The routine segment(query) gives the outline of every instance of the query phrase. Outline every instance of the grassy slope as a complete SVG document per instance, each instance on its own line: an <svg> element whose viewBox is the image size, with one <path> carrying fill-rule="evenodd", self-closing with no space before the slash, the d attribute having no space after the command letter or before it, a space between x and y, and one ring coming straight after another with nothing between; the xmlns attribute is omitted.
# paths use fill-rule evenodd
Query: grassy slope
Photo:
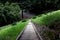
<svg viewBox="0 0 60 40"><path fill-rule="evenodd" d="M42 14L40 17L38 16L34 19L32 19L32 21L37 23L41 25L48 25L52 24L55 20L60 20L60 10L56 11L50 12L46 14Z"/></svg>
<svg viewBox="0 0 60 40"><path fill-rule="evenodd" d="M40 17L38 16L37 15L35 19L32 19L32 21L41 25L44 25L52 27L49 25L53 25L56 21L60 22L60 10L52 12L45 14L41 15ZM48 38L51 40L60 40L58 37L58 39L54 38L56 37L56 34L53 32L46 30L48 31L45 31L44 35L46 36L47 40L48 40Z"/></svg>
<svg viewBox="0 0 60 40"><path fill-rule="evenodd" d="M16 39L18 35L23 29L26 25L27 23L27 22L17 22L16 25L9 25L2 28L0 28L0 40L16 40Z"/></svg>

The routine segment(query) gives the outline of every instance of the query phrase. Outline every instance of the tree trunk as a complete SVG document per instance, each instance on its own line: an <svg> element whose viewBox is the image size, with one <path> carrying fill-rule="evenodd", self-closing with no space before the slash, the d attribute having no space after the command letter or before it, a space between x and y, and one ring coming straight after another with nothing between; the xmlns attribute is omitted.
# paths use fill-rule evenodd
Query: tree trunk
<svg viewBox="0 0 60 40"><path fill-rule="evenodd" d="M22 11L22 21L23 19L23 9Z"/></svg>

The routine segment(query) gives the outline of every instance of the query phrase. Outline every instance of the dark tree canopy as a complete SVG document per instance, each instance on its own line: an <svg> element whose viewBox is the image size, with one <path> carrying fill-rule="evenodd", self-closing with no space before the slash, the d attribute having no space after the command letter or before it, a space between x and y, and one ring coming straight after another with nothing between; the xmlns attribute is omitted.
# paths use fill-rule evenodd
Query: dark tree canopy
<svg viewBox="0 0 60 40"><path fill-rule="evenodd" d="M18 20L18 19L21 20L19 19L20 15L19 16L20 9L23 10L25 10L23 9L27 10L32 13L37 14L41 14L47 12L56 10L60 9L60 0L0 0L0 25L3 23L8 24ZM14 2L15 4L13 4ZM21 12L23 13L23 11ZM17 3L18 4L16 4L16 3ZM22 15L23 15L24 14L22 14ZM8 22L8 20L9 20L9 21Z"/></svg>
<svg viewBox="0 0 60 40"><path fill-rule="evenodd" d="M20 13L20 9L19 5L6 2L5 4L0 3L0 26L12 23L17 21L20 20L20 15L19 11Z"/></svg>
<svg viewBox="0 0 60 40"><path fill-rule="evenodd" d="M31 12L39 14L40 13L51 11L60 9L60 0L20 0L20 5L22 9L25 9L30 11Z"/></svg>

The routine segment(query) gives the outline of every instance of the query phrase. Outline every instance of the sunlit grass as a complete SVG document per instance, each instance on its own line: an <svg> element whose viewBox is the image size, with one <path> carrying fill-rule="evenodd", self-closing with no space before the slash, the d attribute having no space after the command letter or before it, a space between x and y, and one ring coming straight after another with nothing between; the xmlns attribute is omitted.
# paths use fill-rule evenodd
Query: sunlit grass
<svg viewBox="0 0 60 40"><path fill-rule="evenodd" d="M50 12L46 14L43 14L39 17L34 18L36 19L32 19L32 21L37 23L41 25L48 25L52 24L55 20L60 20L60 10L56 11Z"/></svg>
<svg viewBox="0 0 60 40"><path fill-rule="evenodd" d="M24 28L28 22L27 21L25 22L19 21L21 22L17 22L16 25L9 24L11 25L5 26L0 28L0 40L16 40L17 37Z"/></svg>
<svg viewBox="0 0 60 40"><path fill-rule="evenodd" d="M49 12L49 13L43 14L40 17L38 16L34 19L32 18L32 22L37 23L37 24L42 25L42 26L39 27L42 27L44 24L46 27L48 27L48 28L53 28L49 31L49 30L44 30L44 31L42 30L42 32L44 32L43 35L45 38L49 38L47 40L50 39L50 40L59 40L59 36L58 39L54 38L57 37L56 34L59 35L59 34L57 34L57 31L59 31L59 29L58 28L56 32L51 31L53 29L53 30L56 30L54 28L55 25L57 25L57 22L60 22L60 10L57 11ZM43 29L45 29L43 28ZM56 24L55 23L56 23Z"/></svg>

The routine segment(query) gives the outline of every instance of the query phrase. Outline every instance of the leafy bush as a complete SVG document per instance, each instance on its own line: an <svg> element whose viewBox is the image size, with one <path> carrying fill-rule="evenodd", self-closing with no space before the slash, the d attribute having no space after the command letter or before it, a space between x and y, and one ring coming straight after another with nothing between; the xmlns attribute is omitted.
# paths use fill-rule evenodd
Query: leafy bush
<svg viewBox="0 0 60 40"><path fill-rule="evenodd" d="M37 17L35 16L32 18L35 19Z"/></svg>
<svg viewBox="0 0 60 40"><path fill-rule="evenodd" d="M3 23L3 25L7 24L12 23L15 21L21 20L20 19L20 12L19 14L20 10L20 7L16 4L6 2L5 4L0 3L0 18L1 16L0 21L0 25L2 25Z"/></svg>
<svg viewBox="0 0 60 40"><path fill-rule="evenodd" d="M45 12L43 13L55 10L60 9L60 0L20 0L21 6L22 9L26 9L29 10L29 11L34 13L35 14L43 14L41 13Z"/></svg>
<svg viewBox="0 0 60 40"><path fill-rule="evenodd" d="M13 24L12 22L12 25L16 25L15 21Z"/></svg>
<svg viewBox="0 0 60 40"><path fill-rule="evenodd" d="M27 20L28 19L24 19L23 21L22 19L22 22L26 22Z"/></svg>

